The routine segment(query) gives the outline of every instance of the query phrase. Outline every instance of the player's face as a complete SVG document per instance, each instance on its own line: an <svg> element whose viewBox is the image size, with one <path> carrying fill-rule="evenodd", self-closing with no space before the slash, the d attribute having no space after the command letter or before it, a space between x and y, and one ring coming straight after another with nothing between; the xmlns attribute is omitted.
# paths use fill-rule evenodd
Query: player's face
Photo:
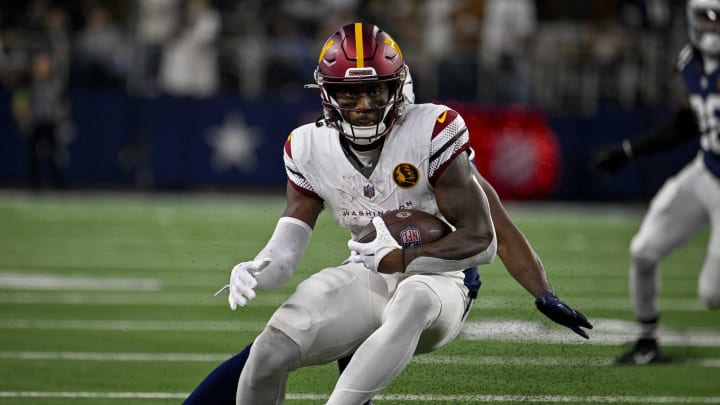
<svg viewBox="0 0 720 405"><path fill-rule="evenodd" d="M352 125L359 126L372 126L377 125L381 118L381 114L382 108L388 103L390 95L388 84L381 82L363 85L354 85L338 87L335 93L335 98L338 104L342 108L344 118Z"/></svg>
<svg viewBox="0 0 720 405"><path fill-rule="evenodd" d="M708 9L694 11L694 16L697 22L698 26L701 30L713 32L720 32L720 10Z"/></svg>

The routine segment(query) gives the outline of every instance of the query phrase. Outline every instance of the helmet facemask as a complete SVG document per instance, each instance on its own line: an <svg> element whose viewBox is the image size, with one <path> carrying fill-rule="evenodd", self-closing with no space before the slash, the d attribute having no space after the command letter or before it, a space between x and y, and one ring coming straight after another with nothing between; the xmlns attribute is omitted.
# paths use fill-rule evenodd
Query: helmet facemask
<svg viewBox="0 0 720 405"><path fill-rule="evenodd" d="M716 57L720 56L720 1L716 0L690 0L686 8L690 41L704 54L711 57Z"/></svg>
<svg viewBox="0 0 720 405"><path fill-rule="evenodd" d="M316 71L315 78L321 93L323 108L323 116L330 126L336 129L351 142L358 145L368 145L377 141L388 133L396 122L402 116L406 104L403 94L403 88L406 77L406 70L404 66L397 74L386 78L368 77L358 80L336 81L327 81ZM352 87L356 86L360 89L370 88L379 83L384 83L387 87L387 98L380 100L368 100L365 107L348 107L339 103L337 95L338 91L343 89L352 91ZM368 122L352 123L350 114L364 113L372 119Z"/></svg>

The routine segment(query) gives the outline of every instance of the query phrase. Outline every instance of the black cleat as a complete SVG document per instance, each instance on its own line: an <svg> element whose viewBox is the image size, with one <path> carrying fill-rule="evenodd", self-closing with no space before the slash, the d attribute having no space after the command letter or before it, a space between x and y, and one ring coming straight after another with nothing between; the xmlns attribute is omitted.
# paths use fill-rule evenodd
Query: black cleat
<svg viewBox="0 0 720 405"><path fill-rule="evenodd" d="M640 338L635 344L632 349L624 353L614 360L616 365L641 365L653 363L665 362L668 360L661 352L656 339L652 338Z"/></svg>

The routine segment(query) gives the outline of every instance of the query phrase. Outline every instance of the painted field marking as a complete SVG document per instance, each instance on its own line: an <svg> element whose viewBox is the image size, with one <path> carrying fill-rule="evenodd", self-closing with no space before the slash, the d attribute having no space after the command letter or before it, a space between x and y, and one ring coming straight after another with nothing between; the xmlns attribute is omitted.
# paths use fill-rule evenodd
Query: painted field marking
<svg viewBox="0 0 720 405"><path fill-rule="evenodd" d="M259 332L265 327L265 322L229 321L171 321L149 320L145 321L131 320L54 320L50 319L38 320L14 319L0 319L0 329L22 329L45 330L77 330L124 331L128 332L135 331L252 331Z"/></svg>
<svg viewBox="0 0 720 405"><path fill-rule="evenodd" d="M593 329L588 331L590 339L586 340L564 328L549 322L542 323L533 321L502 319L504 320L474 321L467 322L458 338L469 340L515 341L530 342L572 344L613 345L618 345L635 341L638 335L638 328L635 322L612 319L592 319ZM691 330L687 329L680 331L673 330L662 326L659 332L663 346L674 346L720 347L720 330Z"/></svg>
<svg viewBox="0 0 720 405"><path fill-rule="evenodd" d="M64 305L89 305L93 306L110 305L157 306L197 305L219 307L227 307L227 297L214 297L217 288L210 289L205 293L179 293L175 291L111 291L98 292L94 291L56 291L44 290L40 291L12 290L3 291L0 285L0 304L31 304ZM263 291L264 293L252 301L252 306L278 306L287 298L288 294L274 291Z"/></svg>
<svg viewBox="0 0 720 405"><path fill-rule="evenodd" d="M76 276L62 276L46 274L31 275L14 272L0 272L0 303L17 304L72 304L95 305L186 305L190 303L218 306L228 305L226 301L213 296L217 288L209 288L207 293L178 294L177 292L159 291L162 287L161 280L149 278L111 278ZM591 299L574 299L575 304L594 311L600 310L631 311L631 305L627 297L608 297ZM490 297L483 297L475 302L472 310L501 309L516 308L526 303L526 299L510 295L494 295ZM708 308L694 298L663 298L658 303L660 310L667 310L689 312L706 312ZM287 292L264 291L252 302L256 305L278 306L289 297Z"/></svg>
<svg viewBox="0 0 720 405"><path fill-rule="evenodd" d="M637 336L637 327L634 322L603 319L592 320L595 328L589 331L591 338L587 341L567 329L549 322L544 323L532 321L502 319L504 320L472 321L467 322L458 339L471 340L513 341L570 344L613 345L621 345L635 340ZM234 331L259 332L266 326L264 321L222 321L110 320L1 319L0 329L58 330L135 331ZM720 330L686 330L678 331L661 327L660 334L664 346L720 347Z"/></svg>
<svg viewBox="0 0 720 405"><path fill-rule="evenodd" d="M11 360L44 361L104 361L127 362L210 362L215 363L227 360L233 354L213 353L142 353L104 352L67 352L45 351L0 351L0 359ZM449 356L429 354L412 358L412 363L417 364L440 365L482 365L493 366L498 365L531 366L604 367L612 365L613 358L591 357L570 358L566 357L536 357L478 356ZM720 358L701 358L697 359L685 359L681 361L674 361L669 364L697 367L720 368Z"/></svg>
<svg viewBox="0 0 720 405"><path fill-rule="evenodd" d="M93 277L81 276L66 276L54 274L31 274L16 272L2 272L0 275L0 289L7 289L36 290L78 290L101 291L157 291L161 289L161 284L158 279L148 278Z"/></svg>
<svg viewBox="0 0 720 405"><path fill-rule="evenodd" d="M581 396L545 395L541 396L529 395L442 395L382 394L375 397L378 401L404 401L442 403L468 402L489 403L507 402L514 403L560 403L564 402L587 403L631 403L654 404L720 404L720 397L692 397L658 396L651 397L639 396ZM0 391L0 398L86 398L109 399L183 399L187 397L188 393L148 392L52 392L30 391ZM321 394L295 394L291 393L286 395L287 400L327 400L327 395Z"/></svg>
<svg viewBox="0 0 720 405"><path fill-rule="evenodd" d="M47 361L51 360L72 361L115 361L138 362L219 362L226 360L232 356L232 354L209 353L122 353L118 352L114 353L106 352L53 352L47 351L43 352L27 351L0 351L0 359L13 360L38 360Z"/></svg>
<svg viewBox="0 0 720 405"><path fill-rule="evenodd" d="M436 365L440 364L453 365L475 365L492 366L501 365L524 366L532 366L545 367L550 366L581 367L602 367L613 366L613 362L614 358L590 357L580 357L576 358L543 356L545 357L527 357L487 356L452 356L430 355L414 356L411 363L418 364L427 364ZM668 364L675 366L679 365L697 367L720 368L720 358L698 358L696 359L686 359L674 361Z"/></svg>

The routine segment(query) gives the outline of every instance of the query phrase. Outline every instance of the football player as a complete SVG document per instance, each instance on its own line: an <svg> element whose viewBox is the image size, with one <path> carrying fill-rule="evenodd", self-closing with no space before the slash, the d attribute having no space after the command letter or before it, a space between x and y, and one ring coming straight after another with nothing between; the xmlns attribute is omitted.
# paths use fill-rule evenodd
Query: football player
<svg viewBox="0 0 720 405"><path fill-rule="evenodd" d="M274 404L283 402L288 373L301 367L332 362L352 354L326 404L364 404L396 378L415 354L430 352L450 343L459 332L480 286L476 266L492 262L497 250L511 247L498 239L492 217L494 211L466 152L469 148L469 135L462 116L446 106L433 104L410 104L403 98L403 87L408 74L399 45L385 32L372 24L347 24L328 39L320 52L315 78L322 100L323 118L295 129L285 144L284 159L288 179L286 208L266 246L251 260L234 266L227 289L230 307L244 306L258 291L280 287L291 277L304 253L318 215L327 206L339 226L350 228L350 257L343 264L321 270L299 284L292 296L275 311L262 333L254 341L237 384L237 404ZM582 327L592 327L583 315L567 306L552 293L545 273L531 249L528 255L505 256L516 263L507 266L514 278L536 298L536 306L552 319L587 337ZM436 241L413 249L401 249L378 216L387 210L414 207L445 218L456 230ZM359 230L371 221L378 235L372 242L360 243L355 240Z"/></svg>
<svg viewBox="0 0 720 405"><path fill-rule="evenodd" d="M698 294L701 301L711 308L720 308L720 69L720 0L688 0L686 7L690 43L680 51L677 67L687 90L687 103L678 110L673 121L636 140L624 140L621 144L604 147L593 158L593 168L601 174L613 174L634 158L645 156L673 147L701 135L701 148L696 158L665 183L653 199L638 231L632 240L630 248L631 257L629 283L635 315L640 328L639 336L632 348L616 359L616 364L642 364L658 362L666 359L658 346L658 325L659 315L656 303L659 290L658 266L662 259L696 235L709 223L711 232L708 249L698 282Z"/></svg>
<svg viewBox="0 0 720 405"><path fill-rule="evenodd" d="M510 273L522 277L524 269L531 269L536 272L543 272L543 266L541 261L522 232L514 224L503 206L497 193L492 187L475 169L474 174L482 186L488 198L492 220L495 226L498 241L497 254ZM218 405L229 405L235 403L236 385L253 344L249 344L239 353L224 362L214 370L196 387L183 404L188 405L199 405L211 403ZM587 334L578 326L593 328L590 324L585 322L582 314L564 305L562 301L549 296L549 300L538 298L536 303L538 308L553 321L569 327L581 336L588 338ZM351 355L338 360L339 372L343 371L350 359ZM373 404L369 400L366 405Z"/></svg>

